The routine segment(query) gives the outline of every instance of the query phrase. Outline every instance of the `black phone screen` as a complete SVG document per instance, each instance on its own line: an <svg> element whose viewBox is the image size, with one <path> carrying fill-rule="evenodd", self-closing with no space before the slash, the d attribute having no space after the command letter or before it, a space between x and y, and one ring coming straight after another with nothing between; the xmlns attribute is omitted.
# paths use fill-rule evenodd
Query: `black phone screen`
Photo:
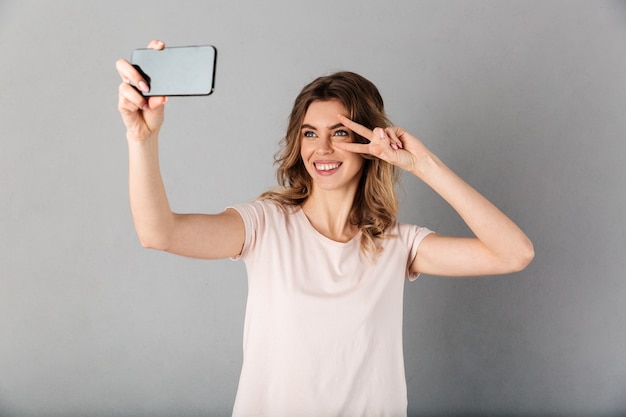
<svg viewBox="0 0 626 417"><path fill-rule="evenodd" d="M131 63L142 73L150 88L149 93L141 93L145 96L186 96L209 95L214 91L217 49L212 46L199 46L167 47L161 50L147 49L138 49L132 52Z"/></svg>

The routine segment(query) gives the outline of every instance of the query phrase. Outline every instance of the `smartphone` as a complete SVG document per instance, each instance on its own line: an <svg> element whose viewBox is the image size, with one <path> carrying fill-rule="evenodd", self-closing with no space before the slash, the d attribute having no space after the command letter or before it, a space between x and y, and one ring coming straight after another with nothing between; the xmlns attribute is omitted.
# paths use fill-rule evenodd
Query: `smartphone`
<svg viewBox="0 0 626 417"><path fill-rule="evenodd" d="M210 95L214 89L217 52L216 47L209 45L193 46L167 47L161 50L147 49L136 49L132 54L131 63L144 77L150 88L148 93L141 93L145 96L195 96Z"/></svg>

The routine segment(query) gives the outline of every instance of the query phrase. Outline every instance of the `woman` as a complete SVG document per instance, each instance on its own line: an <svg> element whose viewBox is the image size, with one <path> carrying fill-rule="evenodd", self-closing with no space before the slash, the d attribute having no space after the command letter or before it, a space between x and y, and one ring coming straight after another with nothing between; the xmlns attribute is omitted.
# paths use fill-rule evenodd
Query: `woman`
<svg viewBox="0 0 626 417"><path fill-rule="evenodd" d="M125 59L117 61L117 68L123 80L119 89L119 110L126 126L130 158L130 197L135 228L144 246L182 255L207 259L226 258L243 259L247 265L249 289L244 332L244 359L233 416L405 416L407 404L402 345L402 294L405 278L415 279L419 273L446 276L468 276L512 273L522 269L534 258L533 245L517 225L448 168L414 136L388 122L378 89L370 82L357 74L343 72L319 78L305 87L295 101L281 152L277 155L279 187L260 196L255 202L233 206L218 214L176 214L171 211L160 174L156 141L163 121L164 97L144 98L132 85L147 92L146 82ZM397 168L411 172L431 187L455 209L474 233L474 238L444 237L417 226L397 223L397 202L394 190ZM152 41L149 48L164 49L163 42Z"/></svg>

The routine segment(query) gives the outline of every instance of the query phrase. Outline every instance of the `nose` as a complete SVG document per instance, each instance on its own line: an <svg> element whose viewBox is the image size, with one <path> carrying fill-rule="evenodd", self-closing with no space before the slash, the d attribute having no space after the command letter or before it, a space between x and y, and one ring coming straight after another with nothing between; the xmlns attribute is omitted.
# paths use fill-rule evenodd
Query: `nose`
<svg viewBox="0 0 626 417"><path fill-rule="evenodd" d="M333 152L333 149L332 144L330 138L320 138L317 144L316 153L320 155L325 155L329 154Z"/></svg>

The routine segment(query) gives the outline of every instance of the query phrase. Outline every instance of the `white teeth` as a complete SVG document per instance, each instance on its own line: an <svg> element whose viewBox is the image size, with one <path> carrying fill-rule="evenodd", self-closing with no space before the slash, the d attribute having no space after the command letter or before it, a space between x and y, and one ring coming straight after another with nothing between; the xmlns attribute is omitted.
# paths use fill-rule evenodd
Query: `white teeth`
<svg viewBox="0 0 626 417"><path fill-rule="evenodd" d="M326 171L335 169L339 167L341 165L338 163L330 163L324 164L316 163L316 168L321 171Z"/></svg>

